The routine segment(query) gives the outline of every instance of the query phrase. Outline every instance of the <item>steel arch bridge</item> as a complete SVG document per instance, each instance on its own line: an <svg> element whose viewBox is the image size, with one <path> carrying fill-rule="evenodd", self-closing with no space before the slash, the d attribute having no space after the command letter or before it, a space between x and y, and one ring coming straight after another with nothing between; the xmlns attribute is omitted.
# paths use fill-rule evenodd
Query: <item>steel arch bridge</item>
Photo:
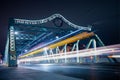
<svg viewBox="0 0 120 80"><path fill-rule="evenodd" d="M79 51L80 49L94 47L94 49L99 46L104 46L103 42L100 39L97 35L91 31L91 27L85 27L76 25L69 21L61 15L59 14L53 14L53 15L47 18L42 19L38 20L33 20L19 19L13 18L9 19L9 25L7 39L5 51L5 63L9 66L17 66L17 62L22 63L26 62L31 62L31 58L35 59L32 61L35 62L56 62L54 63L65 62L63 63L71 62L81 63L85 61L81 58L80 58L78 54L80 53ZM76 53L77 55L73 57L67 57L69 53L70 53L71 54ZM94 56L94 62L98 62L98 57L96 56ZM84 45L81 46L82 43L84 43ZM73 58L76 58L74 62L73 60L74 60ZM70 58L72 58L72 61L71 60ZM92 46L90 45L93 44ZM72 53L69 52L74 52ZM60 56L63 55L65 56ZM58 56L60 57L55 57ZM18 62L17 60L18 58ZM83 51L84 53L84 50Z"/></svg>

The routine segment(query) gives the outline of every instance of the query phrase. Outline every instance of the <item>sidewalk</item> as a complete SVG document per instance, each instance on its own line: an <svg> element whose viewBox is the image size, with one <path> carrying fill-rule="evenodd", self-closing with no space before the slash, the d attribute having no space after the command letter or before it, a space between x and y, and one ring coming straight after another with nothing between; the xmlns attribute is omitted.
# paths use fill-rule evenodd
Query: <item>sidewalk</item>
<svg viewBox="0 0 120 80"><path fill-rule="evenodd" d="M79 79L65 76L57 74L46 72L34 70L22 68L20 67L12 67L0 66L0 80L81 80L83 79Z"/></svg>

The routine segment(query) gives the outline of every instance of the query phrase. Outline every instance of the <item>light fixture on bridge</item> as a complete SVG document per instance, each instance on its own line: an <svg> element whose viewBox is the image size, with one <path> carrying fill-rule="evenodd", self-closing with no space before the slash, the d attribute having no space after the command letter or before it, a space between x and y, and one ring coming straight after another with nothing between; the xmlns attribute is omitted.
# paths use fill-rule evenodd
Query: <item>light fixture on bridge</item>
<svg viewBox="0 0 120 80"><path fill-rule="evenodd" d="M58 37L60 36L56 36L56 39L60 38Z"/></svg>
<svg viewBox="0 0 120 80"><path fill-rule="evenodd" d="M14 34L18 35L19 34L16 30L14 33Z"/></svg>
<svg viewBox="0 0 120 80"><path fill-rule="evenodd" d="M28 50L25 50L26 53Z"/></svg>

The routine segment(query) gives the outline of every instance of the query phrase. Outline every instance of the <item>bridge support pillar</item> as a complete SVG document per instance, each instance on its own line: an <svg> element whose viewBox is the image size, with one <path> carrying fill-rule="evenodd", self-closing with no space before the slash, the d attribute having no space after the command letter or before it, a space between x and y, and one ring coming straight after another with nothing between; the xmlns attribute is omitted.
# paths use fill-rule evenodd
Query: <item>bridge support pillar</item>
<svg viewBox="0 0 120 80"><path fill-rule="evenodd" d="M66 55L67 49L67 45L66 43L64 49L65 47L65 63L67 63L67 59Z"/></svg>
<svg viewBox="0 0 120 80"><path fill-rule="evenodd" d="M93 46L95 53L93 54L96 54L96 41L97 40L93 39ZM97 55L95 55L94 58L94 62L97 63L99 61L97 59Z"/></svg>
<svg viewBox="0 0 120 80"><path fill-rule="evenodd" d="M78 54L79 49L79 39L76 44L76 46L77 56L79 53ZM80 63L78 62L82 63L81 57L80 59L78 55L77 57L77 63Z"/></svg>
<svg viewBox="0 0 120 80"><path fill-rule="evenodd" d="M9 40L8 38L9 42L8 48L9 46L8 51L8 67L17 67L17 58L15 44L15 33L14 35L15 31L14 26L9 26L9 38L8 36Z"/></svg>
<svg viewBox="0 0 120 80"><path fill-rule="evenodd" d="M95 39L91 39L86 48L86 49L90 48L91 43L92 44L92 48L94 48L94 53L92 54L97 54L96 51L97 43ZM99 61L99 57L96 55L90 57L93 57L91 61L95 63L98 63Z"/></svg>

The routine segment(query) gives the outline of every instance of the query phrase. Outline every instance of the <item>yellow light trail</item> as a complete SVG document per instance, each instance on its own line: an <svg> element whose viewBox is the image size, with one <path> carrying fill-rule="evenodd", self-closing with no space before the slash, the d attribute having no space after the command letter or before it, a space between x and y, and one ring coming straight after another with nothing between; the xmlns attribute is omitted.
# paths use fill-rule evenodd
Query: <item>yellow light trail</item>
<svg viewBox="0 0 120 80"><path fill-rule="evenodd" d="M96 35L92 32L88 33L90 32L84 32L82 33L81 33L77 35L66 39L59 42L57 42L48 46L47 47L46 45L47 49L52 49L58 46L62 46L66 44L72 43L78 40L80 40ZM38 49L23 55L18 58L22 58L32 55L37 54L45 50L43 49L45 48L42 48Z"/></svg>

